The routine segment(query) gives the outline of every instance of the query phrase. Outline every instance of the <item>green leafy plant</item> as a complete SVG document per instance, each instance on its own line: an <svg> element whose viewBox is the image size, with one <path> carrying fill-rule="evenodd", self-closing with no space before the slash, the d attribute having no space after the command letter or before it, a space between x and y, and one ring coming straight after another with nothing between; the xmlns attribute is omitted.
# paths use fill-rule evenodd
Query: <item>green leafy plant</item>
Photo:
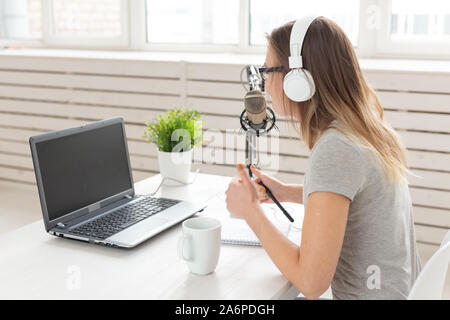
<svg viewBox="0 0 450 320"><path fill-rule="evenodd" d="M168 152L179 152L188 151L194 147L202 144L202 127L201 116L198 111L184 108L182 109L175 108L172 110L168 110L164 115L160 115L151 122L147 122L143 138L157 146L159 151Z"/></svg>

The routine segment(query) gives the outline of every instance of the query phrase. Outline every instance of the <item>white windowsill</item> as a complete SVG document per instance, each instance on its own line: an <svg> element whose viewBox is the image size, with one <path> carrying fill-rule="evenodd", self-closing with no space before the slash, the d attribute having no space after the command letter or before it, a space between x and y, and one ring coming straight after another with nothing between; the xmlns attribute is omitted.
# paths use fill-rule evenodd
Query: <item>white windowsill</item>
<svg viewBox="0 0 450 320"><path fill-rule="evenodd" d="M115 51L81 50L53 49L7 49L5 50L0 50L0 56L33 57L88 59L106 59L117 60L140 61L151 61L172 62L183 61L195 63L232 64L242 65L243 64L263 64L264 60L264 55L258 54L207 53L164 52L134 51ZM364 59L359 60L362 69L368 71L405 72L450 74L450 60L422 60L400 59Z"/></svg>

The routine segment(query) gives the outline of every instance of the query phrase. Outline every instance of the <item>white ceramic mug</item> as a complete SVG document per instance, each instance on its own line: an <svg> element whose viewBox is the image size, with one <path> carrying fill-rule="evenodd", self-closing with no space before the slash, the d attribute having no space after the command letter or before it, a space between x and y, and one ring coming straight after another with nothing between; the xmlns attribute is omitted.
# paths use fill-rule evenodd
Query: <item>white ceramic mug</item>
<svg viewBox="0 0 450 320"><path fill-rule="evenodd" d="M183 233L178 242L178 253L180 258L186 261L189 269L192 273L203 275L208 274L214 271L217 265L220 253L221 239L221 223L218 219L207 217L197 217L185 220L182 225L182 231Z"/></svg>

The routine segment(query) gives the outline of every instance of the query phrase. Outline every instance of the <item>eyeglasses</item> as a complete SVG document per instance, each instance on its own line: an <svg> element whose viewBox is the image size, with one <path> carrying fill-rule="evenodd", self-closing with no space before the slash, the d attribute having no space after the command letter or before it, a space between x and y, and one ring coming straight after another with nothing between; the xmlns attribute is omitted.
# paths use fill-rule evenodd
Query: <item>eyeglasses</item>
<svg viewBox="0 0 450 320"><path fill-rule="evenodd" d="M285 71L285 69L283 66L273 67L267 67L263 66L258 69L262 79L262 90L264 93L265 89L265 82L268 78L269 77L269 73L277 72L281 72L280 73Z"/></svg>
<svg viewBox="0 0 450 320"><path fill-rule="evenodd" d="M285 69L283 66L271 67L267 67L263 66L258 69L263 79L263 80L267 80L269 75L269 73L278 72L282 73L283 71L284 73Z"/></svg>

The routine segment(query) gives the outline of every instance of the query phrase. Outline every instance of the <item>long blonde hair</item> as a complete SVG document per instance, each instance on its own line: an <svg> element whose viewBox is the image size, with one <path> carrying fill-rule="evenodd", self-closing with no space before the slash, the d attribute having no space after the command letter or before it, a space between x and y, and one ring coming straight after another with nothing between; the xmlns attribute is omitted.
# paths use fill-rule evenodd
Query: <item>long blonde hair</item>
<svg viewBox="0 0 450 320"><path fill-rule="evenodd" d="M284 95L284 106L289 112L294 123L300 124L300 135L310 150L328 128L333 127L332 121L336 120L339 125L336 129L347 135L347 133L358 138L360 143L371 150L384 169L390 181L404 181L408 171L407 166L406 152L397 134L389 124L383 119L383 109L374 91L367 83L360 68L354 48L342 29L335 22L323 17L319 17L310 26L304 40L302 52L304 66L312 74L316 88L316 93L309 101L301 103L293 102ZM288 58L290 54L290 35L294 20L272 31L268 38L269 47L275 55L279 63L288 73L289 67Z"/></svg>

